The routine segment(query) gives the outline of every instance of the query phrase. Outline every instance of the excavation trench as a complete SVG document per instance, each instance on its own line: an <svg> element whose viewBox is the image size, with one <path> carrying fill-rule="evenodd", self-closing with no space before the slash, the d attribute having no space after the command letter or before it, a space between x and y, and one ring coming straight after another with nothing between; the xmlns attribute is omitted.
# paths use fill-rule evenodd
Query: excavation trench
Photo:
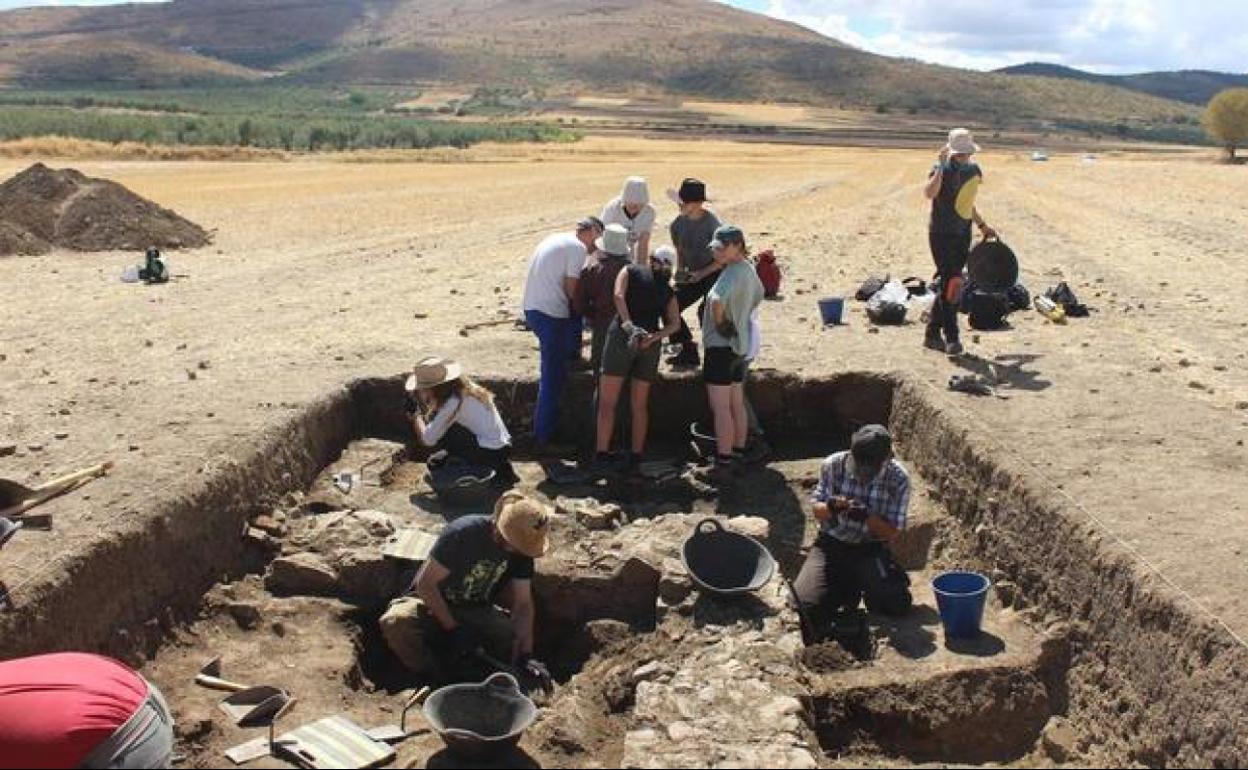
<svg viewBox="0 0 1248 770"><path fill-rule="evenodd" d="M856 762L1241 764L1248 759L1244 652L1137 571L986 437L951 418L924 384L858 372L814 381L763 372L750 395L777 453L719 499L683 479L639 486L604 484L557 486L519 450L522 487L549 499L558 511L554 554L538 564L538 651L561 683L510 764L524 766L809 766ZM489 501L449 507L430 494L404 419L400 377L354 381L256 439L240 462L205 473L174 498L154 505L139 524L82 555L53 582L22 593L0 618L0 653L9 656L61 648L98 649L140 664L173 702L189 766L220 766L224 749L256 736L229 724L214 706L220 695L193 686L194 673L206 658L221 654L229 678L286 687L301 700L286 728L341 713L365 728L396 721L403 694L424 684L401 667L382 639L376 620L415 572L413 564L383 554L395 536L415 529L433 535L450 519L487 510ZM824 456L844 446L851 430L870 421L890 424L914 482L911 529L893 549L915 583L916 611L901 622L872 617L870 660L857 660L832 643L805 648L783 577L793 578L814 528L804 507ZM767 543L783 573L754 597L721 600L696 592L678 557L683 539L708 515ZM946 645L927 581L941 569L981 569L996 582L982 638L969 645ZM695 379L658 383L652 398L655 454L684 457L690 421L705 419L705 392ZM515 434L525 435L537 392L534 382L487 381ZM588 434L591 394L588 379L577 379L568 394L562 430L568 440ZM450 766L455 760L428 734L400 744L401 766ZM348 493L333 482L342 471L359 475Z"/></svg>

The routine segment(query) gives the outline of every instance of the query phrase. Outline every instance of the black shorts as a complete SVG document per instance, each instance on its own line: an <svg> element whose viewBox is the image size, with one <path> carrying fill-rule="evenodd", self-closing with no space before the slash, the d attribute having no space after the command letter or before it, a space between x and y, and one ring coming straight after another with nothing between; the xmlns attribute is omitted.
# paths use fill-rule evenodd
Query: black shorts
<svg viewBox="0 0 1248 770"><path fill-rule="evenodd" d="M746 378L747 364L743 356L739 355L730 347L713 347L706 349L703 374L706 385L727 386L744 383Z"/></svg>

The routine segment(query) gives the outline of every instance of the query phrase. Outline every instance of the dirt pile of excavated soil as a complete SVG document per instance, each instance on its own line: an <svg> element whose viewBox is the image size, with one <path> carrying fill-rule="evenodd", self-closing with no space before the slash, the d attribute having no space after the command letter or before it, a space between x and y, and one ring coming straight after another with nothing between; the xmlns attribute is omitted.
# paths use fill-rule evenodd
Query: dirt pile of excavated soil
<svg viewBox="0 0 1248 770"><path fill-rule="evenodd" d="M108 180L90 178L73 169L54 170L38 162L0 185L0 256L44 254L57 247L80 251L140 250L153 246L163 249L194 248L208 245L210 234L198 225Z"/></svg>

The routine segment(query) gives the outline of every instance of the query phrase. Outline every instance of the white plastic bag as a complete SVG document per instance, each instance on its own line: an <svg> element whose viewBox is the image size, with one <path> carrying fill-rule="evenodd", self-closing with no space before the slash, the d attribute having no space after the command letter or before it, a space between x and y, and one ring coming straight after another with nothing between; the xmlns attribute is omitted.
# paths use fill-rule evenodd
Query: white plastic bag
<svg viewBox="0 0 1248 770"><path fill-rule="evenodd" d="M900 280L894 279L886 283L884 287L871 298L873 301L886 302L890 302L900 304L908 304L910 297L909 291Z"/></svg>
<svg viewBox="0 0 1248 770"><path fill-rule="evenodd" d="M140 279L140 268L137 266L131 266L126 268L125 268L121 276L121 280L126 283L137 283Z"/></svg>

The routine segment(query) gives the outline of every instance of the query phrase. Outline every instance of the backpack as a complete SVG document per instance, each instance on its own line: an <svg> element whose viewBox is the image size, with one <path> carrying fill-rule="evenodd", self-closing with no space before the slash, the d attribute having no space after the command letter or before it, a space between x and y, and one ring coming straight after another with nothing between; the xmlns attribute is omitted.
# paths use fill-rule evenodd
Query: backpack
<svg viewBox="0 0 1248 770"><path fill-rule="evenodd" d="M1079 302L1077 297L1066 282L1062 282L1045 292L1045 296L1052 300L1056 304L1063 307L1067 317L1086 317L1090 314L1087 306Z"/></svg>
<svg viewBox="0 0 1248 770"><path fill-rule="evenodd" d="M1023 285L1019 283L1009 289L1006 294L1012 310L1017 311L1027 310L1031 305L1031 299L1029 290Z"/></svg>
<svg viewBox="0 0 1248 770"><path fill-rule="evenodd" d="M862 283L855 295L855 299L859 301L868 301L887 284L889 279L886 275L886 278L870 277Z"/></svg>
<svg viewBox="0 0 1248 770"><path fill-rule="evenodd" d="M773 250L766 250L759 253L756 265L756 272L764 288L765 298L772 299L779 295L781 285L782 275Z"/></svg>
<svg viewBox="0 0 1248 770"><path fill-rule="evenodd" d="M963 290L960 303L960 310L969 315L970 326L974 329L982 331L1001 329L1006 326L1005 319L1013 309L1011 302L1006 292L992 292L981 289L969 280Z"/></svg>

